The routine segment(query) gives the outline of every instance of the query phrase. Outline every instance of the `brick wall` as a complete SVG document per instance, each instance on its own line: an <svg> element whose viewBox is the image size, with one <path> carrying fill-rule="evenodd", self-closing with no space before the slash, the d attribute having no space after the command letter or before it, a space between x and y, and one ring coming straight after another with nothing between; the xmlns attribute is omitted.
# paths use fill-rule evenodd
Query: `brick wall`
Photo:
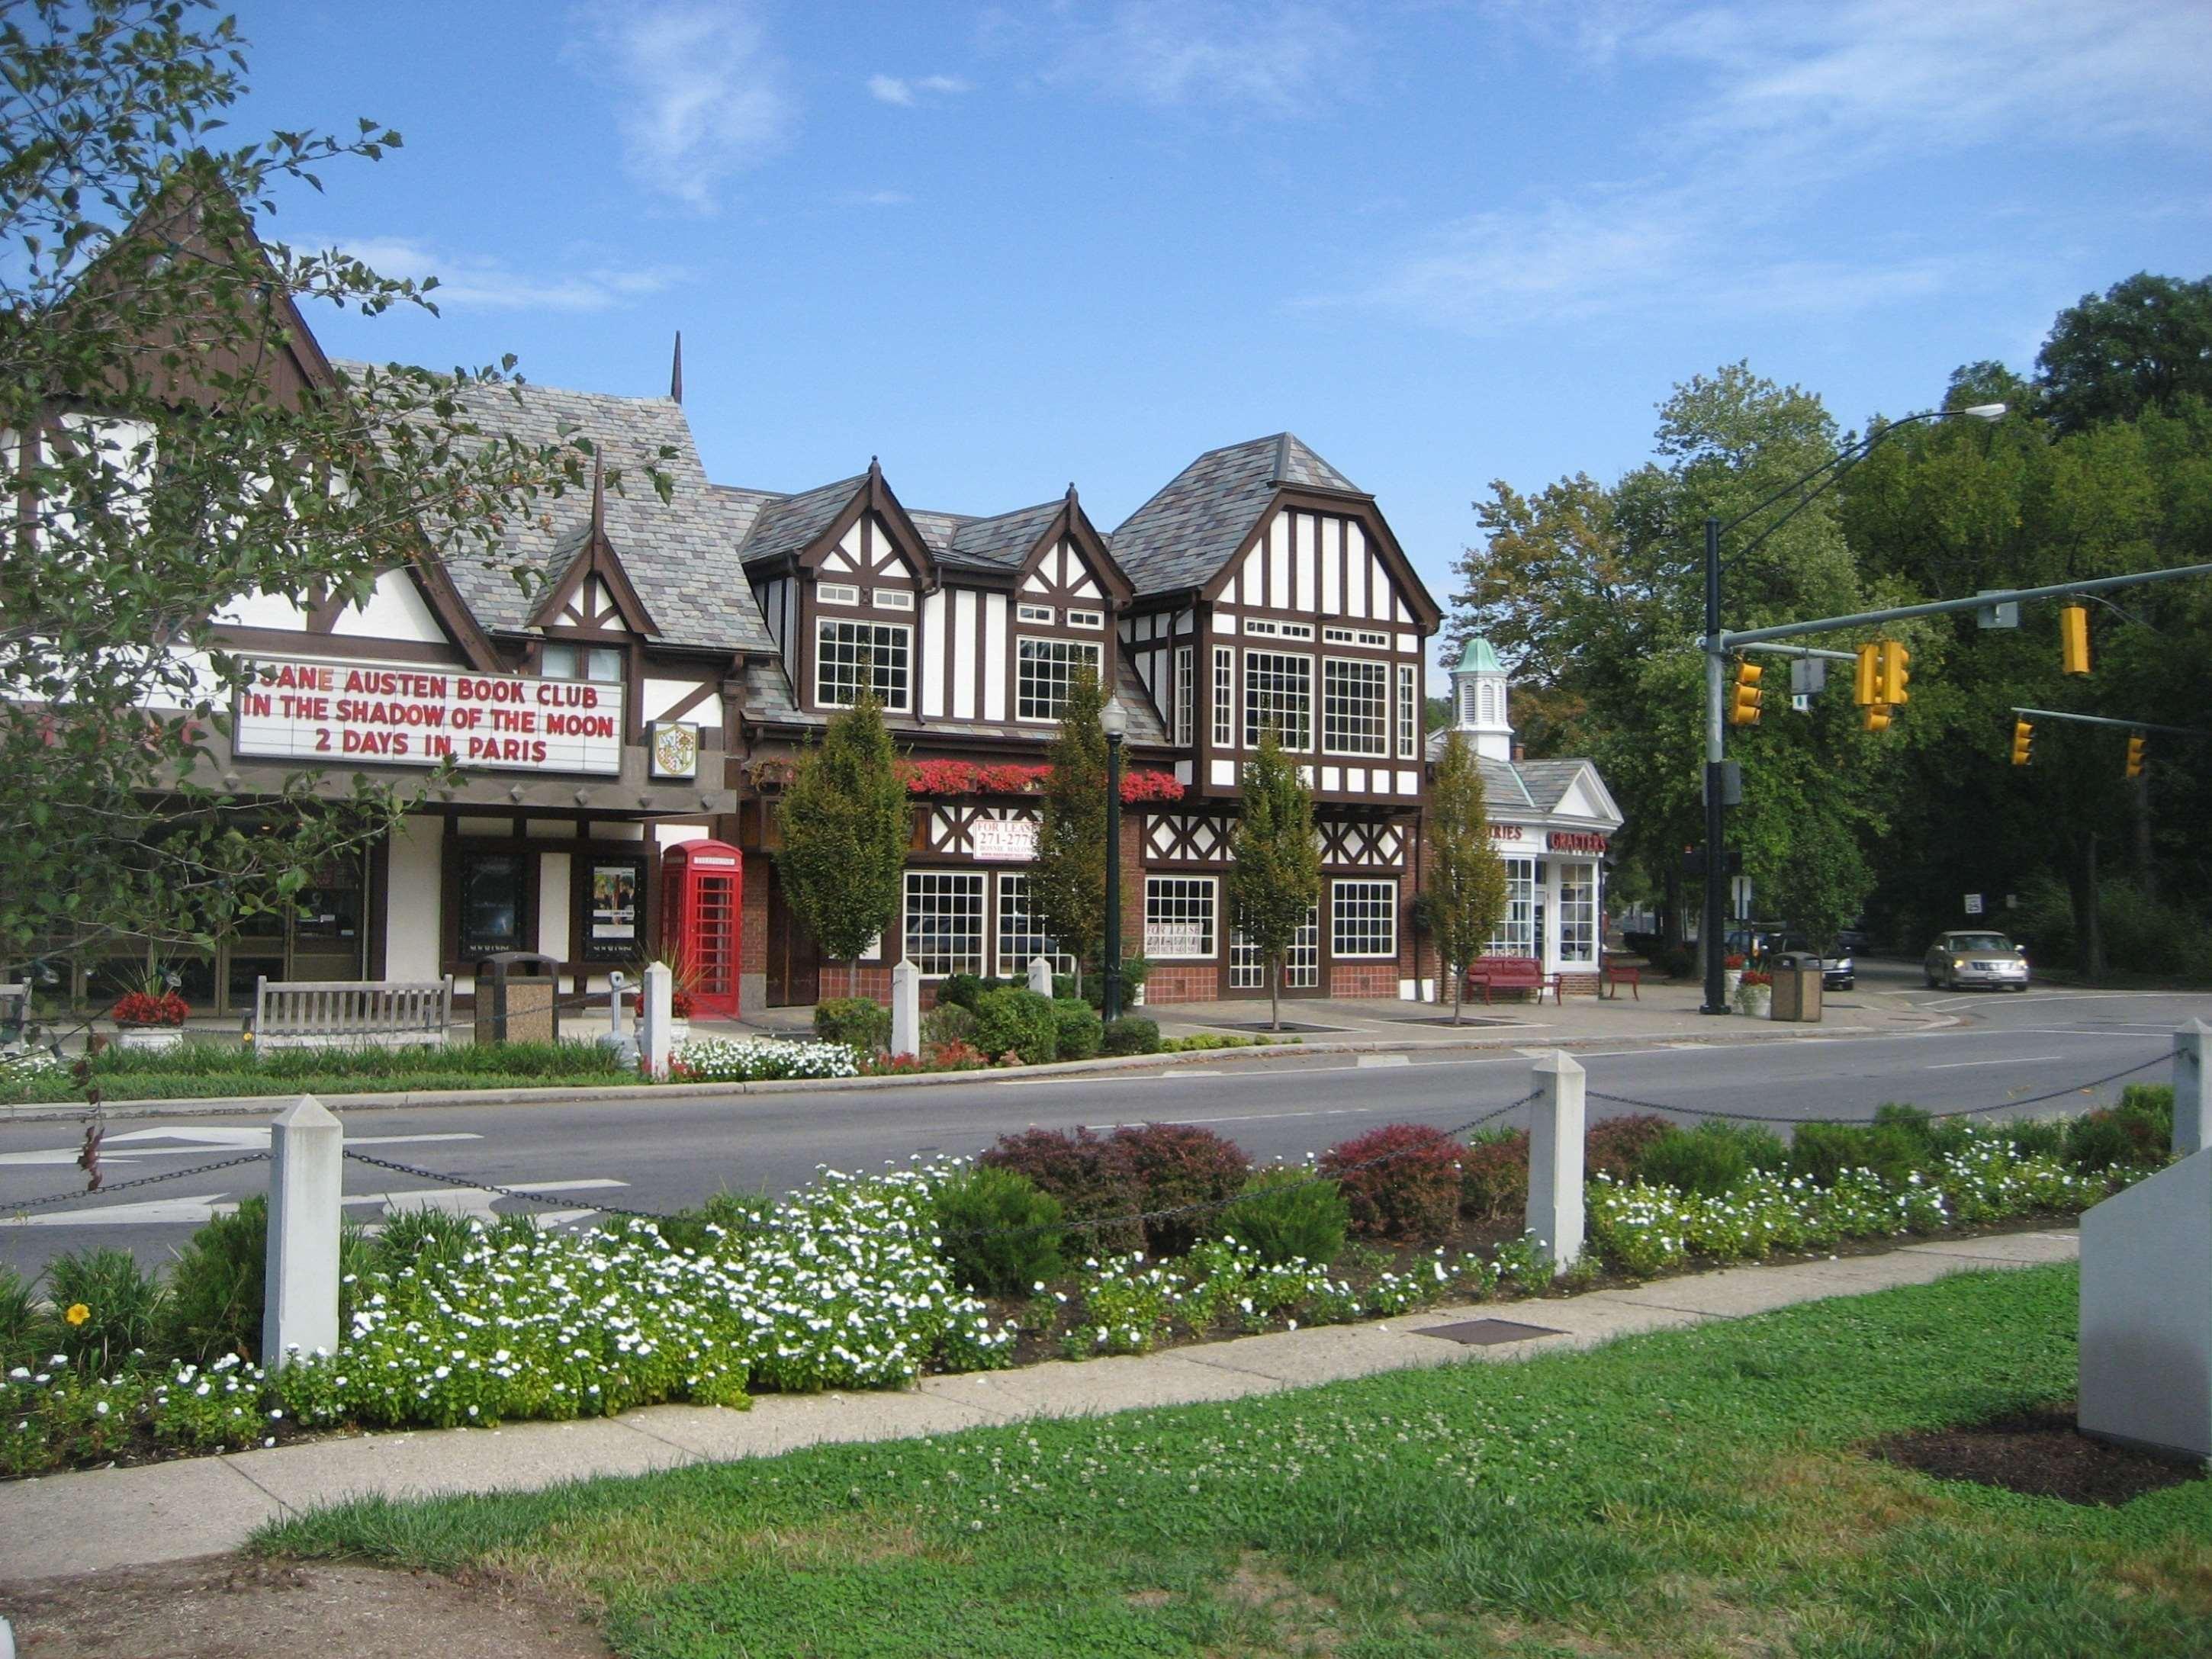
<svg viewBox="0 0 2212 1659"><path fill-rule="evenodd" d="M1181 962L1154 964L1145 986L1147 1006L1212 1000L1219 997L1219 970L1213 963Z"/></svg>
<svg viewBox="0 0 2212 1659"><path fill-rule="evenodd" d="M1329 981L1329 994L1336 998L1395 998L1398 993L1399 967L1392 963L1333 963Z"/></svg>

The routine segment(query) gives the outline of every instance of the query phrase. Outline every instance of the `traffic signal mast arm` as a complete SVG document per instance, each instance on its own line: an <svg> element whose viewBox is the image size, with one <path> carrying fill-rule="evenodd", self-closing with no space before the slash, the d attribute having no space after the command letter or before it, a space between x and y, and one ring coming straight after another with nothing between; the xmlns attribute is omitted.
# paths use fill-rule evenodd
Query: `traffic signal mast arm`
<svg viewBox="0 0 2212 1659"><path fill-rule="evenodd" d="M2142 732L2159 732L2193 738L2212 737L2212 729L2182 727L2124 719L2014 707L2009 711L2022 719L2047 720L2101 726Z"/></svg>

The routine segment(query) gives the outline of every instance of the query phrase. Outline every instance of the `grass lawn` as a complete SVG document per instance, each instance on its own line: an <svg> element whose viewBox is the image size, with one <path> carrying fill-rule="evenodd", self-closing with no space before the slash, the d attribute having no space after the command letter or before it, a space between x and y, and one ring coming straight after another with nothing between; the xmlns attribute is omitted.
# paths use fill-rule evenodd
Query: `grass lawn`
<svg viewBox="0 0 2212 1659"><path fill-rule="evenodd" d="M271 1526L258 1540L265 1550L509 1577L601 1605L616 1647L634 1656L1205 1655L1948 1656L2164 1656L2212 1652L2212 1482L2196 1480L2104 1510L1930 1479L1859 1456L1858 1442L2070 1398L2074 1386L2075 1272L2054 1268L1977 1276L1622 1341L1598 1352L1395 1375L1243 1402L1006 1427L872 1447L837 1448L539 1493L406 1504L365 1499Z"/></svg>
<svg viewBox="0 0 2212 1659"><path fill-rule="evenodd" d="M212 1098L309 1093L335 1095L419 1091L637 1083L637 1072L609 1050L589 1042L470 1043L387 1048L283 1048L258 1056L235 1041L191 1035L179 1047L162 1052L106 1048L93 1060L93 1079L110 1099ZM0 1075L0 1103L58 1103L82 1101L84 1093L68 1066Z"/></svg>

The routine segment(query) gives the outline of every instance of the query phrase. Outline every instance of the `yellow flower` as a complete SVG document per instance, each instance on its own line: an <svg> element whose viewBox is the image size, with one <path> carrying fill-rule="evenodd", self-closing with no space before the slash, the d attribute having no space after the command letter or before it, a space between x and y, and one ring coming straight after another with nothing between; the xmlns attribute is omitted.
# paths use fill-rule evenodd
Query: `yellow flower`
<svg viewBox="0 0 2212 1659"><path fill-rule="evenodd" d="M63 1316L71 1327L82 1326L91 1316L88 1305L78 1302L69 1307Z"/></svg>

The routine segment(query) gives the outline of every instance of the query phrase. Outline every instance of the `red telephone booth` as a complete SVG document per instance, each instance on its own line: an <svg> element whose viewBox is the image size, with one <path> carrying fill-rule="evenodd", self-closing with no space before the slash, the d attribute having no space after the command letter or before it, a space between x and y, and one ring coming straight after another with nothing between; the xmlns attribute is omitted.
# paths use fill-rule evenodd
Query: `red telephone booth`
<svg viewBox="0 0 2212 1659"><path fill-rule="evenodd" d="M663 858L661 944L672 959L688 962L694 975L693 996L699 1014L734 1018L738 1014L742 867L739 849L720 842L702 839L669 846Z"/></svg>

